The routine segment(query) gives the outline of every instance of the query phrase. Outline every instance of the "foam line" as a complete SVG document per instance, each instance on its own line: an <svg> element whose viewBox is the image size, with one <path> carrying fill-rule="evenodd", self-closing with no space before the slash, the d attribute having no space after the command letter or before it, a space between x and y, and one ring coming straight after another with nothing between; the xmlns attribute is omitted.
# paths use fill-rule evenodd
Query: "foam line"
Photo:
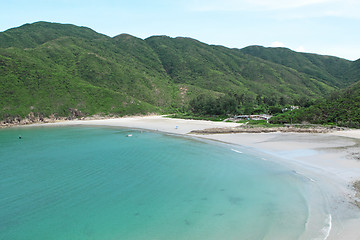
<svg viewBox="0 0 360 240"><path fill-rule="evenodd" d="M324 240L325 240L329 237L332 227L332 216L330 213L327 219L328 223L327 224L322 230L322 231L324 234L325 235Z"/></svg>
<svg viewBox="0 0 360 240"><path fill-rule="evenodd" d="M242 154L242 152L234 149L231 149L232 151Z"/></svg>
<svg viewBox="0 0 360 240"><path fill-rule="evenodd" d="M297 171L294 170L293 172L298 175L303 177L312 182L316 182L317 181L307 176L297 172Z"/></svg>

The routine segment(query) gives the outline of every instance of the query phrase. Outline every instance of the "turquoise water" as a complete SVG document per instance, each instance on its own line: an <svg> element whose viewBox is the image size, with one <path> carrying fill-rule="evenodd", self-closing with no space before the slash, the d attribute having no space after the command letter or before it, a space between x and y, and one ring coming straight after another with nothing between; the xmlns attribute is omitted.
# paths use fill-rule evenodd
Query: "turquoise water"
<svg viewBox="0 0 360 240"><path fill-rule="evenodd" d="M153 132L142 132L134 130L100 127L52 127L50 128L25 128L3 129L0 133L0 239L12 240L65 239L141 239L297 239L303 235L309 215L309 208L305 195L306 183L290 170L269 161L265 161L259 156L249 154L243 149L219 143L207 142Z"/></svg>

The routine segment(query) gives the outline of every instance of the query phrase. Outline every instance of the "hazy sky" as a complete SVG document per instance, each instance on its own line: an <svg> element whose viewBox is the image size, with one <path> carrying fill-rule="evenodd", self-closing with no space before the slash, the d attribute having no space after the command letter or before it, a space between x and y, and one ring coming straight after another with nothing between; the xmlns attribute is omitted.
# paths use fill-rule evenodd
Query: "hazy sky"
<svg viewBox="0 0 360 240"><path fill-rule="evenodd" d="M126 33L142 38L146 38L153 35L160 35L192 37L208 44L216 44L236 48L242 48L250 45L275 46L283 46L298 51L332 55L352 60L360 59L360 0L176 0L132 0L126 1L120 0L5 0L1 2L0 31L2 31L28 23L43 21L66 23L89 27L98 32L111 36Z"/></svg>

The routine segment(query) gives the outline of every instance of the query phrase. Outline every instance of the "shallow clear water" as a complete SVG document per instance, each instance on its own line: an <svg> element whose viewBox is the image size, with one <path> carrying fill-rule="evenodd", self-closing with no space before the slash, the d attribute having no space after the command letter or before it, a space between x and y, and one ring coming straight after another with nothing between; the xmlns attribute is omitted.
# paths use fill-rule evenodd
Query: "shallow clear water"
<svg viewBox="0 0 360 240"><path fill-rule="evenodd" d="M306 196L306 182L292 171L270 161L265 161L259 156L247 154L246 150L223 144L196 140L189 138L165 135L160 133L101 127L51 127L47 128L25 128L3 129L0 133L0 239L25 240L52 239L249 239L296 239L303 235L309 215L309 208Z"/></svg>

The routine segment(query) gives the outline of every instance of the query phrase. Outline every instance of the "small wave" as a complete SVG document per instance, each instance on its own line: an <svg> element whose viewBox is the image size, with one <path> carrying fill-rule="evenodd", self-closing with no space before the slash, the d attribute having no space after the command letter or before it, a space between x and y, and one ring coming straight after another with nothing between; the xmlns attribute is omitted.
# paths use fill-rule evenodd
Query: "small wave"
<svg viewBox="0 0 360 240"><path fill-rule="evenodd" d="M307 176L297 172L294 170L293 171L294 173L305 178L306 179L312 182L316 182L317 181Z"/></svg>
<svg viewBox="0 0 360 240"><path fill-rule="evenodd" d="M323 229L321 230L325 237L324 236L324 240L326 240L329 236L331 231L332 225L332 216L333 215L329 214L327 219L326 220L327 223L325 227L321 228Z"/></svg>
<svg viewBox="0 0 360 240"><path fill-rule="evenodd" d="M242 154L242 152L234 149L231 149L232 151Z"/></svg>
<svg viewBox="0 0 360 240"><path fill-rule="evenodd" d="M312 182L316 182L317 181L309 177L305 176L303 176Z"/></svg>

